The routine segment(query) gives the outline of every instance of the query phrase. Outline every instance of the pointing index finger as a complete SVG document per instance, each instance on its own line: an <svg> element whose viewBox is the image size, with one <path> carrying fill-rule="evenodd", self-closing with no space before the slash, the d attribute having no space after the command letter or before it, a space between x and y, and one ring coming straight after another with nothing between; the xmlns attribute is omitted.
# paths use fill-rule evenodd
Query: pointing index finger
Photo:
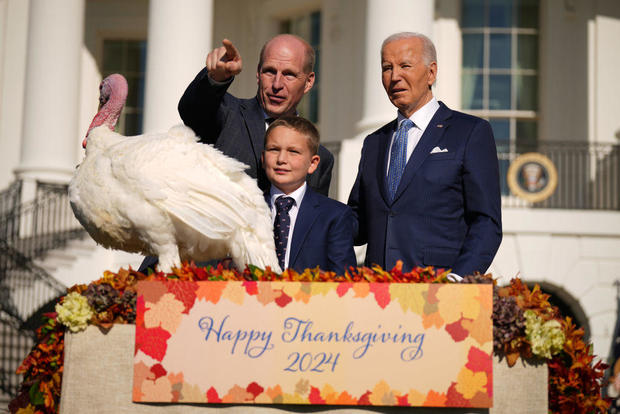
<svg viewBox="0 0 620 414"><path fill-rule="evenodd" d="M226 39L225 38L222 42L222 43L226 50L226 56L228 60L233 60L239 57L240 55L237 49L230 40Z"/></svg>

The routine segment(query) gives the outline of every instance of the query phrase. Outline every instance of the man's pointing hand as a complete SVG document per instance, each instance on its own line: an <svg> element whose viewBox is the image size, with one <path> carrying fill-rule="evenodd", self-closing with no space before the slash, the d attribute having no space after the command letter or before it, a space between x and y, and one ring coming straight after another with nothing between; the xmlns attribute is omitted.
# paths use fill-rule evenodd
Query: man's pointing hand
<svg viewBox="0 0 620 414"><path fill-rule="evenodd" d="M209 77L215 81L222 82L240 73L242 69L242 59L240 53L230 40L224 39L222 42L223 46L212 50L208 55L206 59L206 66L208 71Z"/></svg>

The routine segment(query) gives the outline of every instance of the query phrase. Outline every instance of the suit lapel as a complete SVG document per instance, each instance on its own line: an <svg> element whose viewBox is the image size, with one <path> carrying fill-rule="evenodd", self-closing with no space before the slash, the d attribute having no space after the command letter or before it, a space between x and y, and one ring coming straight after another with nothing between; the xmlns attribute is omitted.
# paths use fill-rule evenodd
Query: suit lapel
<svg viewBox="0 0 620 414"><path fill-rule="evenodd" d="M319 207L320 205L314 192L308 186L298 212L293 232L291 243L291 250L289 256L289 267L293 267L300 252L304 241L318 216L320 211Z"/></svg>
<svg viewBox="0 0 620 414"><path fill-rule="evenodd" d="M264 143L265 125L264 114L256 98L243 100L240 110L242 116L245 122L253 152L256 160L257 169L260 170L260 162L261 154L264 148Z"/></svg>
<svg viewBox="0 0 620 414"><path fill-rule="evenodd" d="M416 172L430 154L430 152L439 141L449 125L445 121L451 116L452 111L440 102L440 107L432 118L414 150L405 168L396 193L394 198L394 202L400 197L412 180Z"/></svg>
<svg viewBox="0 0 620 414"><path fill-rule="evenodd" d="M389 152L390 145L392 136L397 126L397 120L394 120L390 126L382 135L379 142L379 152L377 160L378 160L377 165L378 165L377 172L377 181L379 184L381 194L387 206L391 204L387 188L387 175Z"/></svg>

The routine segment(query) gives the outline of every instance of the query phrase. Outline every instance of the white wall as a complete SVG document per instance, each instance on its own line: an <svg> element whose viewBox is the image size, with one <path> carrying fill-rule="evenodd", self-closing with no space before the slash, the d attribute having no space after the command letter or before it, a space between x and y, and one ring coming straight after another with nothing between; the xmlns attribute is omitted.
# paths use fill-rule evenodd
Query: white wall
<svg viewBox="0 0 620 414"><path fill-rule="evenodd" d="M620 280L620 212L592 211L510 209L505 208L502 213L504 237L497 255L489 270L504 285L512 278L519 277L528 282L541 283L569 304L585 313L594 345L594 352L603 358L608 355L616 320L616 289L613 282Z"/></svg>

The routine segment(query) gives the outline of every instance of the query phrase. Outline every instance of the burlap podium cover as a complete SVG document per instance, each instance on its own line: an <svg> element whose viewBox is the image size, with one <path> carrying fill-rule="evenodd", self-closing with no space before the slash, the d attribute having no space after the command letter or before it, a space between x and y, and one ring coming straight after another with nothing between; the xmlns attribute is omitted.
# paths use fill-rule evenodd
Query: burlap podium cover
<svg viewBox="0 0 620 414"><path fill-rule="evenodd" d="M512 369L495 357L493 366L494 394L494 405L492 409L422 408L400 407L370 407L356 408L332 406L298 405L271 406L249 405L235 405L137 404L132 402L133 363L135 332L135 325L115 325L105 334L97 327L89 326L86 331L75 334L68 332L65 337L65 357L60 406L60 414L89 413L98 414L151 413L182 414L189 413L223 413L227 414L248 413L259 413L263 414L295 412L348 413L425 413L450 414L489 413L493 414L508 413L531 414L547 413L547 394L548 372L546 364L526 365L520 360Z"/></svg>

